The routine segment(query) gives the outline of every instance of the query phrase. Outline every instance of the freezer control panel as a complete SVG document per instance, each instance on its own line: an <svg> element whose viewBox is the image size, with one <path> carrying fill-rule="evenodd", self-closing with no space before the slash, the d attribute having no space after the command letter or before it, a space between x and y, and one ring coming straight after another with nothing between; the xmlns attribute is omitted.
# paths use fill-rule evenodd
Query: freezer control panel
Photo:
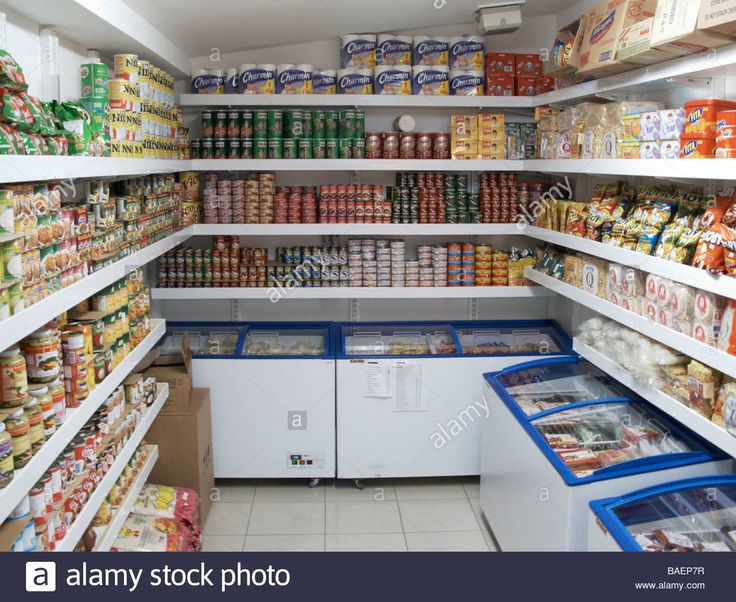
<svg viewBox="0 0 736 602"><path fill-rule="evenodd" d="M325 459L316 455L304 453L289 453L287 461L287 467L294 470L317 468L324 468L325 464Z"/></svg>

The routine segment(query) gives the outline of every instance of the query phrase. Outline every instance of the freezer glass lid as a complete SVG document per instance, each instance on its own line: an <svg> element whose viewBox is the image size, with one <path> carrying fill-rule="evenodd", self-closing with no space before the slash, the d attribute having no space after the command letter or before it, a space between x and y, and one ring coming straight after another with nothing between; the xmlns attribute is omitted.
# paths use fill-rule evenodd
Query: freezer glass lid
<svg viewBox="0 0 736 602"><path fill-rule="evenodd" d="M225 326L221 327L198 327L184 328L173 330L166 338L163 345L162 354L172 354L180 351L184 334L188 332L189 340L189 345L193 355L205 355L220 356L235 355L241 331L238 327Z"/></svg>
<svg viewBox="0 0 736 602"><path fill-rule="evenodd" d="M629 393L614 383L607 375L588 362L569 362L566 363L542 364L519 370L513 370L499 375L496 379L527 416L560 407L568 404L591 400L627 397Z"/></svg>
<svg viewBox="0 0 736 602"><path fill-rule="evenodd" d="M666 426L655 419L640 403L610 403L573 408L533 420L532 425L576 477L581 478L589 476L604 468L641 458L693 451Z"/></svg>
<svg viewBox="0 0 736 602"><path fill-rule="evenodd" d="M518 328L455 328L461 344L463 354L469 355L542 354L559 353L564 348L554 330L550 328L534 328L528 329Z"/></svg>
<svg viewBox="0 0 736 602"><path fill-rule="evenodd" d="M398 326L367 326L345 327L343 331L345 336L345 353L350 356L434 355L451 354L456 353L456 347L448 326L438 325L424 326L410 325Z"/></svg>
<svg viewBox="0 0 736 602"><path fill-rule="evenodd" d="M736 552L736 484L722 484L709 487L705 486L664 493L616 507L612 511L644 551L672 551L679 552L700 551L704 552L719 551Z"/></svg>
<svg viewBox="0 0 736 602"><path fill-rule="evenodd" d="M323 356L326 350L325 341L325 330L321 329L257 328L252 328L247 331L243 354L247 356Z"/></svg>

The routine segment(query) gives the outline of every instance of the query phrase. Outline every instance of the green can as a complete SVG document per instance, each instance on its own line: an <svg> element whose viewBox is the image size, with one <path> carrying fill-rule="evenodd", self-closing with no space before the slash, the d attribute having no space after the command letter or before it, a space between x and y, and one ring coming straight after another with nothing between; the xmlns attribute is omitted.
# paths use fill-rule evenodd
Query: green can
<svg viewBox="0 0 736 602"><path fill-rule="evenodd" d="M313 159L313 143L311 138L306 138L298 140L298 159Z"/></svg>
<svg viewBox="0 0 736 602"><path fill-rule="evenodd" d="M214 138L213 151L213 159L222 159L226 158L226 138Z"/></svg>
<svg viewBox="0 0 736 602"><path fill-rule="evenodd" d="M241 142L240 138L227 138L225 150L226 154L226 158L231 159L241 159Z"/></svg>
<svg viewBox="0 0 736 602"><path fill-rule="evenodd" d="M262 139L253 139L253 159L268 159L268 140Z"/></svg>
<svg viewBox="0 0 736 602"><path fill-rule="evenodd" d="M253 119L254 121L253 111L249 110L241 111L241 129L240 136L243 138L252 138L254 134L253 133Z"/></svg>
<svg viewBox="0 0 736 602"><path fill-rule="evenodd" d="M305 138L313 138L313 130L312 111L302 111L302 126Z"/></svg>
<svg viewBox="0 0 736 602"><path fill-rule="evenodd" d="M464 174L456 174L456 184L457 190L468 191L468 176Z"/></svg>
<svg viewBox="0 0 736 602"><path fill-rule="evenodd" d="M253 157L254 142L252 138L241 138L240 142L241 148L240 150L242 159L252 159Z"/></svg>
<svg viewBox="0 0 736 602"><path fill-rule="evenodd" d="M238 138L241 136L241 132L242 112L235 110L228 111L226 136L229 138Z"/></svg>
<svg viewBox="0 0 736 602"><path fill-rule="evenodd" d="M212 159L214 155L214 137L203 137L200 141L200 154L202 159Z"/></svg>
<svg viewBox="0 0 736 602"><path fill-rule="evenodd" d="M294 159L298 158L298 141L294 139L283 139L283 159Z"/></svg>
<svg viewBox="0 0 736 602"><path fill-rule="evenodd" d="M266 140L268 137L268 111L253 111L253 138L256 140Z"/></svg>
<svg viewBox="0 0 736 602"><path fill-rule="evenodd" d="M283 138L269 138L268 142L267 153L267 159L283 159Z"/></svg>
<svg viewBox="0 0 736 602"><path fill-rule="evenodd" d="M352 141L352 158L357 159L365 159L365 138L354 138Z"/></svg>
<svg viewBox="0 0 736 602"><path fill-rule="evenodd" d="M299 139L304 137L303 117L302 119L303 112L301 110L289 109L284 112L284 138Z"/></svg>
<svg viewBox="0 0 736 602"><path fill-rule="evenodd" d="M313 157L315 159L326 159L326 153L327 141L323 139L312 139Z"/></svg>
<svg viewBox="0 0 736 602"><path fill-rule="evenodd" d="M362 110L355 110L355 137L363 138L365 134L365 112Z"/></svg>
<svg viewBox="0 0 736 602"><path fill-rule="evenodd" d="M284 115L282 110L267 110L267 121L268 139L280 139L283 137L284 119Z"/></svg>
<svg viewBox="0 0 736 602"><path fill-rule="evenodd" d="M339 159L352 159L352 139L345 139L341 138L338 143L339 153Z"/></svg>
<svg viewBox="0 0 736 602"><path fill-rule="evenodd" d="M201 135L203 139L212 137L214 134L214 115L213 111L202 111L201 116Z"/></svg>
<svg viewBox="0 0 736 602"><path fill-rule="evenodd" d="M339 111L338 128L338 136L342 139L351 139L356 137L356 127L355 116L356 112L353 110L345 110Z"/></svg>
<svg viewBox="0 0 736 602"><path fill-rule="evenodd" d="M334 139L338 138L339 124L338 126L339 118L339 111L326 111L325 126L325 138L328 139L334 138Z"/></svg>
<svg viewBox="0 0 736 602"><path fill-rule="evenodd" d="M479 212L479 195L476 193L469 193L467 196L467 202L466 204L469 212Z"/></svg>
<svg viewBox="0 0 736 602"><path fill-rule="evenodd" d="M81 74L81 97L96 97L100 96L107 97L108 93L108 69L106 64L102 63L90 63L86 64L82 64L80 68Z"/></svg>
<svg viewBox="0 0 736 602"><path fill-rule="evenodd" d="M337 138L329 138L325 140L325 158L330 159L335 159L339 158L339 142Z"/></svg>
<svg viewBox="0 0 736 602"><path fill-rule="evenodd" d="M326 136L326 111L312 111L312 137L315 139L324 139Z"/></svg>
<svg viewBox="0 0 736 602"><path fill-rule="evenodd" d="M227 130L228 111L216 111L214 114L214 136L225 138Z"/></svg>

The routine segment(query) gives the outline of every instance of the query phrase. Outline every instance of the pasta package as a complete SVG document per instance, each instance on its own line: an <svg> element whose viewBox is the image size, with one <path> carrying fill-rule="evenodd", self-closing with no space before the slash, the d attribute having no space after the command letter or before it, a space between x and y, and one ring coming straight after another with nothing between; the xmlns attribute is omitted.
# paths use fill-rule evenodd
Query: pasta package
<svg viewBox="0 0 736 602"><path fill-rule="evenodd" d="M604 299L606 298L606 283L608 270L606 262L602 260L594 258L586 257L583 263L583 281L582 290Z"/></svg>
<svg viewBox="0 0 736 602"><path fill-rule="evenodd" d="M692 360L688 366L688 386L690 407L705 417L711 419L715 403L715 396L720 384L721 375L716 371L694 360Z"/></svg>

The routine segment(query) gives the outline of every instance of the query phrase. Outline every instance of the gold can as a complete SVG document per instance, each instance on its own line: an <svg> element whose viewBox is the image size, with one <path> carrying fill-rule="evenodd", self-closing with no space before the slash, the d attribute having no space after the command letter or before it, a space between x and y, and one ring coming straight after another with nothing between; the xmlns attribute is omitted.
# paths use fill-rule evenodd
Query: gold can
<svg viewBox="0 0 736 602"><path fill-rule="evenodd" d="M114 66L115 78L124 79L133 82L138 82L139 73L138 62L138 56L134 54L117 54L113 56Z"/></svg>

